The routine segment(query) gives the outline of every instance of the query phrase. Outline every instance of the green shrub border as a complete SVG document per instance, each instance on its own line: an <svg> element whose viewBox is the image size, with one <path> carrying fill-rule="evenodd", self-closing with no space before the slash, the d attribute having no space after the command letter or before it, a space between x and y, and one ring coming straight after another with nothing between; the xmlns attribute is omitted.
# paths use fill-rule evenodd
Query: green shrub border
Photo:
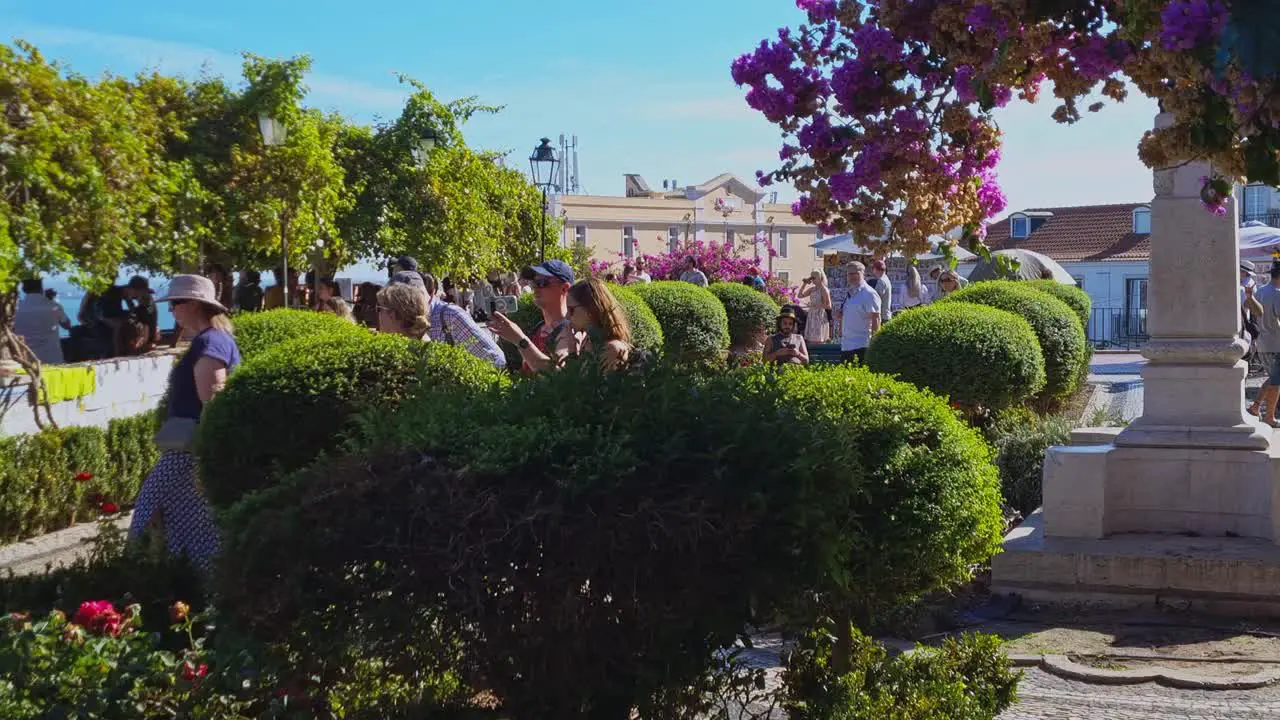
<svg viewBox="0 0 1280 720"><path fill-rule="evenodd" d="M157 413L149 411L132 417L110 420L106 427L68 427L27 434L0 437L0 543L9 543L51 532L97 518L104 503L112 503L122 510L132 505L147 474L160 456L152 441L157 425Z"/></svg>

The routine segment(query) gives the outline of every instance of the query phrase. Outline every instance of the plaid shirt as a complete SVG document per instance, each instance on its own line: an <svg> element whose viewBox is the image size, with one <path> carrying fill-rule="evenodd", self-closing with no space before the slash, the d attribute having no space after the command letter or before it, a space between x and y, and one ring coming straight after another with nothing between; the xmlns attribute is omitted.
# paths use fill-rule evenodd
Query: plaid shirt
<svg viewBox="0 0 1280 720"><path fill-rule="evenodd" d="M443 342L461 347L478 358L488 361L500 369L506 368L505 356L492 334L478 325L467 311L457 306L432 297L430 311L430 324L429 335L432 341Z"/></svg>

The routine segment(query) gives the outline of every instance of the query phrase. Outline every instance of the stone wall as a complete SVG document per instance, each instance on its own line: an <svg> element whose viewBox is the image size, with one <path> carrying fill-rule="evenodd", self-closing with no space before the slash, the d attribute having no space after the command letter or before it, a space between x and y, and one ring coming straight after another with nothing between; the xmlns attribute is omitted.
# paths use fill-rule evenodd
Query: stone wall
<svg viewBox="0 0 1280 720"><path fill-rule="evenodd" d="M105 427L110 420L132 416L156 407L165 391L169 373L178 354L175 350L166 350L139 357L123 358L76 364L93 366L96 374L95 392L77 399L52 405L53 419L62 427L79 426ZM25 378L0 378L0 436L38 432L32 410L27 401L27 382Z"/></svg>

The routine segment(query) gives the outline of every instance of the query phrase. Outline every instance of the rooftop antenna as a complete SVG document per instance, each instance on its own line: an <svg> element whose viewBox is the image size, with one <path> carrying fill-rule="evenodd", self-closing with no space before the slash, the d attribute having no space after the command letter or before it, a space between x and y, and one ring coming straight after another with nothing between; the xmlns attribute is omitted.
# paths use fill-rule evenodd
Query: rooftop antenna
<svg viewBox="0 0 1280 720"><path fill-rule="evenodd" d="M571 182L574 194L581 192L579 169L579 156L578 149L579 143L577 135L572 135L572 148L573 162Z"/></svg>

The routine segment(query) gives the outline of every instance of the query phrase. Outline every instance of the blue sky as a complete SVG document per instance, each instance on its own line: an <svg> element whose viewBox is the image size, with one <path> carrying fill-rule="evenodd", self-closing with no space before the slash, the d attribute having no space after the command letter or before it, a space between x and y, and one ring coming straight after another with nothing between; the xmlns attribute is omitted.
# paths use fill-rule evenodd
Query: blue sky
<svg viewBox="0 0 1280 720"><path fill-rule="evenodd" d="M238 78L240 50L280 57L309 52L315 64L308 103L365 121L397 115L403 94L392 73L402 72L421 80L443 99L472 95L507 107L499 116L475 119L465 130L472 146L513 151L510 160L522 169L539 136L579 135L582 185L592 194L621 194L623 173L638 172L656 187L667 177L691 185L729 170L749 180L757 169L773 169L779 142L777 130L745 105L729 77L729 62L784 25L797 25L804 19L791 0L592 2L585 0L492 0L340 3L226 0L186 4L138 0L33 2L0 0L0 26L9 39L24 38L86 76L106 71L129 74L146 67L194 76L203 66L221 75ZM1136 143L1155 115L1154 103L1140 97L1092 116L1074 127L1059 126L1048 117L1053 108L1047 93L1040 105L1012 105L998 117L1007 137L1000 176L1013 208L1147 200L1151 195L1150 174L1136 158Z"/></svg>

